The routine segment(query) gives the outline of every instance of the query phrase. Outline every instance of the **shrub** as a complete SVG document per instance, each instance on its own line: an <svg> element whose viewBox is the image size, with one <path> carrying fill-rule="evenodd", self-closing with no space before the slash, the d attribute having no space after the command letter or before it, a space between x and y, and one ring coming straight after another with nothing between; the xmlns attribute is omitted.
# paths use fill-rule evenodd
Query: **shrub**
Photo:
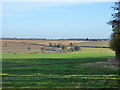
<svg viewBox="0 0 120 90"><path fill-rule="evenodd" d="M46 49L43 47L41 47L41 51L44 51Z"/></svg>
<svg viewBox="0 0 120 90"><path fill-rule="evenodd" d="M27 54L36 54L34 52L30 52Z"/></svg>
<svg viewBox="0 0 120 90"><path fill-rule="evenodd" d="M67 50L70 52L71 52L75 51L74 47L72 47Z"/></svg>
<svg viewBox="0 0 120 90"><path fill-rule="evenodd" d="M70 46L73 46L73 43L70 43Z"/></svg>
<svg viewBox="0 0 120 90"><path fill-rule="evenodd" d="M18 54L16 52L12 54Z"/></svg>
<svg viewBox="0 0 120 90"><path fill-rule="evenodd" d="M58 44L57 45L58 48L62 48L63 45L60 43Z"/></svg>
<svg viewBox="0 0 120 90"><path fill-rule="evenodd" d="M63 51L67 50L67 46L66 45L62 45L62 50L65 50Z"/></svg>
<svg viewBox="0 0 120 90"><path fill-rule="evenodd" d="M77 51L81 50L81 47L77 46L74 47L75 51Z"/></svg>
<svg viewBox="0 0 120 90"><path fill-rule="evenodd" d="M50 42L49 45L49 47L53 47L53 43Z"/></svg>

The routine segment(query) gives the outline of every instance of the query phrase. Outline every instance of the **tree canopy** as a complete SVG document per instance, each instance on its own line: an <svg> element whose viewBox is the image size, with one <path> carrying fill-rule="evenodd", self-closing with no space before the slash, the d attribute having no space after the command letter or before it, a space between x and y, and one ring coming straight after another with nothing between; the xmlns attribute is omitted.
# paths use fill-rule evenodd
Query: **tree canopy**
<svg viewBox="0 0 120 90"><path fill-rule="evenodd" d="M116 59L119 60L120 60L120 1L116 2L115 1L115 5L116 6L112 7L115 12L116 13L112 14L113 20L109 21L108 24L110 24L112 26L112 30L113 32L111 36L111 40L110 43L111 49L113 49L115 51L116 55Z"/></svg>

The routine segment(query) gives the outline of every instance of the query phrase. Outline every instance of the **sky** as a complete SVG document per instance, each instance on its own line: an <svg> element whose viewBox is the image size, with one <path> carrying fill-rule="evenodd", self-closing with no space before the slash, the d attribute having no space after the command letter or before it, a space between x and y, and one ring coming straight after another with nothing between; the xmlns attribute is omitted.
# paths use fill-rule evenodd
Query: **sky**
<svg viewBox="0 0 120 90"><path fill-rule="evenodd" d="M81 2L77 3L63 2L38 2L8 2L10 3L5 2L3 3L2 12L2 37L5 38L38 38L57 39L76 38L110 38L110 36L112 32L111 26L110 26L106 23L110 20L112 20L111 14L114 13L112 8L110 7L114 6L114 3L112 2L89 2L85 3Z"/></svg>

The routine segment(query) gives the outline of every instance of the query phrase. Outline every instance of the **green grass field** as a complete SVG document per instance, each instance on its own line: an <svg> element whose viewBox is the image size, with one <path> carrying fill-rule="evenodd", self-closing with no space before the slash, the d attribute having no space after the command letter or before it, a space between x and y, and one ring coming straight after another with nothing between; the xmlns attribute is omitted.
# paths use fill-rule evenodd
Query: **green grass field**
<svg viewBox="0 0 120 90"><path fill-rule="evenodd" d="M118 71L113 69L109 69L100 67L92 66L87 66L86 63L105 62L109 59L108 58L114 57L114 53L111 51L104 49L103 52L100 52L101 49L95 49L97 50L92 49L92 50L86 48L82 50L83 51L73 53L69 53L49 54L17 54L7 53L3 53L2 58L3 58L2 63L3 70L2 74L3 78L2 86L3 84L3 89L8 88L118 88L118 82L117 84L118 78Z"/></svg>

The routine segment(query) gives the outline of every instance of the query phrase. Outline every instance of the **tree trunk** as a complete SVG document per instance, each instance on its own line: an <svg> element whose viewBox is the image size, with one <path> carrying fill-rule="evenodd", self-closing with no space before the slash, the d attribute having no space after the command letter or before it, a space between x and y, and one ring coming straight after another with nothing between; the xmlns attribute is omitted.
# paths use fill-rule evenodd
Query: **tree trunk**
<svg viewBox="0 0 120 90"><path fill-rule="evenodd" d="M118 51L115 52L116 54L115 60L117 61L119 67L120 65L120 52Z"/></svg>
<svg viewBox="0 0 120 90"><path fill-rule="evenodd" d="M116 60L120 61L120 52L118 51L114 52L116 53Z"/></svg>
<svg viewBox="0 0 120 90"><path fill-rule="evenodd" d="M120 75L120 51L116 51L116 56L115 60L117 61L114 61L118 63L116 63L118 67L118 75Z"/></svg>

